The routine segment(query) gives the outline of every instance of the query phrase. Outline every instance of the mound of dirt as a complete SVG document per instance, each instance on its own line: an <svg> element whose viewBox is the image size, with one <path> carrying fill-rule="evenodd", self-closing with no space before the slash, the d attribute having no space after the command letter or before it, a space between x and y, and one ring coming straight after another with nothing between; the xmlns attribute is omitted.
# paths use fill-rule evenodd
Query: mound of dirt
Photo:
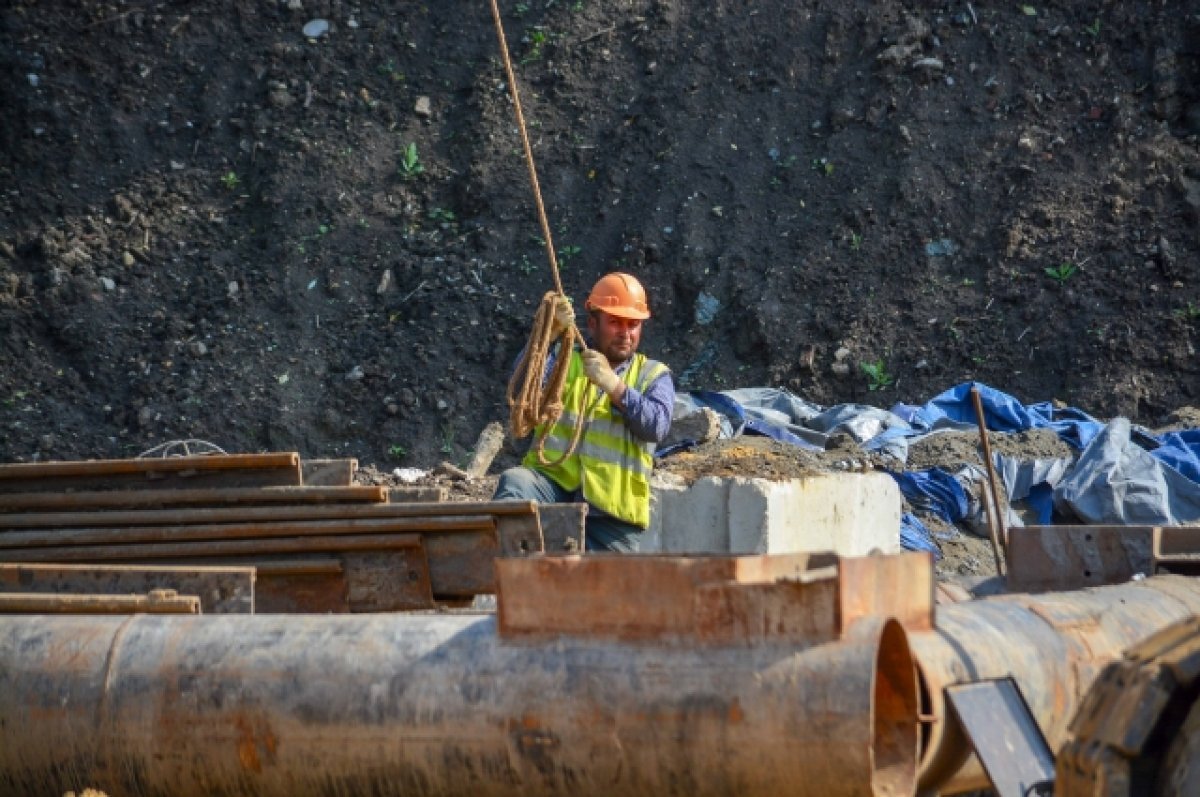
<svg viewBox="0 0 1200 797"><path fill-rule="evenodd" d="M958 381L980 380L1026 401L1057 399L1102 417L1123 414L1150 426L1197 399L1200 229L1200 18L1193 2L920 5L669 0L502 2L501 7L552 235L543 241L496 35L486 4L361 5L325 0L130 5L112 0L66 4L13 0L0 9L0 446L0 462L133 456L169 439L207 439L227 451L296 450L309 457L352 456L381 470L464 462L481 428L507 415L503 387L538 300L553 284L545 248L556 250L566 290L578 298L606 270L628 269L648 284L654 313L643 348L672 366L682 388L780 385L818 404L922 402ZM786 472L804 462L777 451L761 467ZM512 447L496 467L517 461Z"/></svg>

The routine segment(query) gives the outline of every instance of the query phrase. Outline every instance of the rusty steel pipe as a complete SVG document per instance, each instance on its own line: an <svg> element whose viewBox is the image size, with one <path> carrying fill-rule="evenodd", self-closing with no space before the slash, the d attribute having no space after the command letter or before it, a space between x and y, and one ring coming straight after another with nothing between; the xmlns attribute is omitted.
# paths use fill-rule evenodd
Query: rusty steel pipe
<svg viewBox="0 0 1200 797"><path fill-rule="evenodd" d="M143 613L168 614L199 614L201 609L199 596L179 595L172 590L159 590L146 595L136 594L119 595L109 594L55 594L33 593L0 593L0 614L120 614Z"/></svg>
<svg viewBox="0 0 1200 797"><path fill-rule="evenodd" d="M134 459L59 461L0 464L0 482L49 478L91 476L104 476L122 474L155 474L184 472L253 469L291 469L300 467L300 455L293 452L258 454L231 454L178 457Z"/></svg>
<svg viewBox="0 0 1200 797"><path fill-rule="evenodd" d="M563 637L541 644L501 640L492 615L383 615L293 615L104 618L0 617L0 793L57 794L87 786L122 795L197 795L393 794L489 797L504 795L787 795L901 797L915 789L917 747L916 678L904 631L896 621L871 618L856 623L842 640L801 649L788 645L670 646Z"/></svg>
<svg viewBox="0 0 1200 797"><path fill-rule="evenodd" d="M1073 592L1007 595L937 606L934 630L909 634L922 681L923 713L933 717L924 741L920 774L921 793L957 794L990 786L960 727L947 711L943 689L956 684L1010 676L1015 680L1053 751L1057 751L1065 740L1068 725L1086 691L1105 664L1120 658L1125 650L1172 623L1200 612L1200 580L1174 576L1158 576L1138 582Z"/></svg>

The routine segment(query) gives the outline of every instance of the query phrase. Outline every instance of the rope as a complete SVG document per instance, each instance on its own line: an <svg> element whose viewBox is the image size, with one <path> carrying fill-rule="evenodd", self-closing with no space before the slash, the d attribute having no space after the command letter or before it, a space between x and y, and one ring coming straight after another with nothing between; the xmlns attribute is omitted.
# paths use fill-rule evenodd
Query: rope
<svg viewBox="0 0 1200 797"><path fill-rule="evenodd" d="M599 394L587 410L577 418L570 445L558 460L547 461L544 450L545 438L563 413L562 394L571 353L576 339L586 351L586 344L581 333L573 323L556 335L553 322L554 306L557 297L565 295L560 275L550 227L542 198L531 146L524 119L515 76L507 45L497 0L490 0L490 5L532 186L538 218L556 290L545 294L536 314L525 356L510 380L506 395L510 410L510 427L514 438L523 438L540 425L543 430L534 444L538 460L544 466L556 466L574 453L589 418L601 398ZM560 354L550 378L541 386L550 351L557 340Z"/></svg>

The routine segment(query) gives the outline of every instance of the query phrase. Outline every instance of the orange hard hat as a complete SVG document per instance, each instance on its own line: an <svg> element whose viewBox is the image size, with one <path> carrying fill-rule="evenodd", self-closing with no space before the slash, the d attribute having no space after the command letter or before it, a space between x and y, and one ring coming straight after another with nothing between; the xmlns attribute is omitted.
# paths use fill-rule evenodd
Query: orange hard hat
<svg viewBox="0 0 1200 797"><path fill-rule="evenodd" d="M619 272L613 272L602 277L595 285L585 305L586 310L598 310L622 318L642 320L650 317L645 290L639 281L631 275Z"/></svg>

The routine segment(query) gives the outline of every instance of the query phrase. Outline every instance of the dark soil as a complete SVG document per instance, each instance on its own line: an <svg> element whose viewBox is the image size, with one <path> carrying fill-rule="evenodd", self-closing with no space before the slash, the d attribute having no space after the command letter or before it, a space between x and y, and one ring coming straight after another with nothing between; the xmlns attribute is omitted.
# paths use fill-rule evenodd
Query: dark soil
<svg viewBox="0 0 1200 797"><path fill-rule="evenodd" d="M1198 398L1195 341L1200 312L1200 13L1193 2L965 4L644 0L504 0L501 6L564 285L579 299L602 272L625 268L647 283L654 312L643 348L671 365L683 387L783 386L818 404L920 402L963 380L980 380L1028 402L1055 399L1102 417L1123 414L1151 427ZM10 0L0 13L0 462L132 456L170 439L205 439L228 451L296 450L309 457L351 456L382 471L463 461L485 423L506 417L505 382L538 300L553 285L488 4L354 4L316 0L156 3ZM302 30L311 20L328 20L329 32L311 39Z"/></svg>

